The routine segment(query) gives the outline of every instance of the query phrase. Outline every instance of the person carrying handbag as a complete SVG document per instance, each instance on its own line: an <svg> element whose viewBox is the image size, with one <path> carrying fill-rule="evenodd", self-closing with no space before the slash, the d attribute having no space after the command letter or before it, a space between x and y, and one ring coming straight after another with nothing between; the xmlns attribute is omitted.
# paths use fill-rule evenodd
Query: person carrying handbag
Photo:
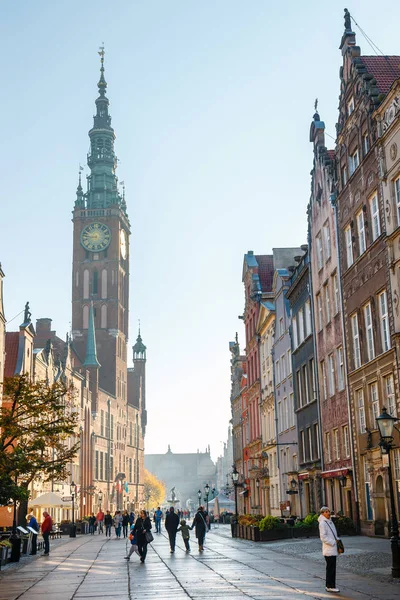
<svg viewBox="0 0 400 600"><path fill-rule="evenodd" d="M336 562L338 554L344 551L343 543L338 537L335 525L334 524L330 517L330 509L324 505L320 510L320 515L318 519L319 525L319 533L322 544L322 552L326 562L326 591L330 592L339 593L340 590L336 587Z"/></svg>
<svg viewBox="0 0 400 600"><path fill-rule="evenodd" d="M146 533L150 532L152 525L150 519L147 514L145 510L141 510L139 516L136 521L131 533L136 536L137 544L141 562L144 563L146 558L147 552L148 541L146 537Z"/></svg>

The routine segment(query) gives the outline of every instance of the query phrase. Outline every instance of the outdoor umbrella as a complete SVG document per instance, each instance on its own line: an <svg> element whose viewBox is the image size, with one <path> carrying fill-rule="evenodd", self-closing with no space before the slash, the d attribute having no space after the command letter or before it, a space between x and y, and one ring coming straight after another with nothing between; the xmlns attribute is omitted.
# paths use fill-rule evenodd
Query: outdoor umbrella
<svg viewBox="0 0 400 600"><path fill-rule="evenodd" d="M71 501L66 501L68 502L63 501L62 497L58 495L53 492L48 492L39 496L33 500L28 502L30 506L43 507L56 507L71 508Z"/></svg>

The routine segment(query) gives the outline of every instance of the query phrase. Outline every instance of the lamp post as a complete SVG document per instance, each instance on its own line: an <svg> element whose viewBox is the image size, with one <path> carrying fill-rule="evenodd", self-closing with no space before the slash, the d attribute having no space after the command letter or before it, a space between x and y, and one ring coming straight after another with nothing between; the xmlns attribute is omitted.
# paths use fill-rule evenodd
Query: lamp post
<svg viewBox="0 0 400 600"><path fill-rule="evenodd" d="M204 490L206 497L207 513L208 515L208 509L209 497L210 487L208 483L205 486Z"/></svg>
<svg viewBox="0 0 400 600"><path fill-rule="evenodd" d="M103 498L103 493L100 489L98 496L99 506L99 511L101 511L101 507Z"/></svg>
<svg viewBox="0 0 400 600"><path fill-rule="evenodd" d="M76 485L72 480L70 487L71 496L72 500L72 522L70 526L70 530L69 537L71 538L75 538L76 536L76 532L75 517L74 512L75 508L74 507L74 503L76 491Z"/></svg>
<svg viewBox="0 0 400 600"><path fill-rule="evenodd" d="M199 489L197 494L198 496L198 505L200 508L201 504L201 501L202 493L200 489Z"/></svg>
<svg viewBox="0 0 400 600"><path fill-rule="evenodd" d="M391 512L390 527L390 537L392 556L392 577L400 578L400 546L398 522L397 520L392 475L391 453L393 440L393 431L395 422L399 420L391 416L383 406L381 415L376 418L380 435L380 440L379 444L383 453L388 453L388 474L390 497Z"/></svg>
<svg viewBox="0 0 400 600"><path fill-rule="evenodd" d="M17 484L17 476L15 476L15 482L14 480L15 485L13 503L13 517L12 532L10 538L10 543L12 544L11 555L11 562L19 562L20 558L21 550L21 539L17 533L17 501L15 496L16 492Z"/></svg>
<svg viewBox="0 0 400 600"><path fill-rule="evenodd" d="M256 483L257 495L257 506L259 509L260 505L260 491L259 493L260 481L258 477L257 476L255 483Z"/></svg>
<svg viewBox="0 0 400 600"><path fill-rule="evenodd" d="M233 468L232 475L232 479L234 487L235 497L235 516L237 520L238 514L237 495L237 488L239 476L239 472L237 470L235 465Z"/></svg>
<svg viewBox="0 0 400 600"><path fill-rule="evenodd" d="M342 515L343 513L343 488L345 487L347 479L345 475L341 475L338 479L339 479L340 487L340 508Z"/></svg>

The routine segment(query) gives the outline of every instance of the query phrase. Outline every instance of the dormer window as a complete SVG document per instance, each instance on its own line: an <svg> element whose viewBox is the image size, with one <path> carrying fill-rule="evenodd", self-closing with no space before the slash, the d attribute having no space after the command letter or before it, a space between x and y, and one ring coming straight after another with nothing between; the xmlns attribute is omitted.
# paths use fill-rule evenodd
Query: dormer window
<svg viewBox="0 0 400 600"><path fill-rule="evenodd" d="M357 148L352 155L349 156L349 164L350 176L352 175L359 165L359 153Z"/></svg>
<svg viewBox="0 0 400 600"><path fill-rule="evenodd" d="M354 110L354 99L355 98L351 97L347 104L347 112L348 116L350 116Z"/></svg>

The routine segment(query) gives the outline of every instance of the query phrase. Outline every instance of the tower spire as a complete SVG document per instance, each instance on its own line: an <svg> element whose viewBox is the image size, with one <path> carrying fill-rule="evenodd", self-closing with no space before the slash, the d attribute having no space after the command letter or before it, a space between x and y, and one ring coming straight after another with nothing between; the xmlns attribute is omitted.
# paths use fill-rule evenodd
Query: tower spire
<svg viewBox="0 0 400 600"><path fill-rule="evenodd" d="M104 97L106 92L107 84L105 80L104 73L104 57L105 53L104 46L104 41L103 44L99 49L98 53L100 56L101 65L100 72L100 79L98 83L99 92L101 97Z"/></svg>
<svg viewBox="0 0 400 600"><path fill-rule="evenodd" d="M87 176L88 188L82 199L82 203L75 206L83 206L88 209L104 209L113 206L117 206L126 214L126 204L118 189L118 181L116 176L117 160L114 148L115 134L111 124L111 117L109 113L109 101L106 95L107 85L104 74L104 65L105 53L103 44L99 49L98 53L100 57L100 78L97 85L99 94L95 101L96 107L96 113L93 119L93 127L89 132L90 148L87 158L87 163L91 174Z"/></svg>
<svg viewBox="0 0 400 600"><path fill-rule="evenodd" d="M78 185L76 195L75 207L84 207L84 196L82 186L81 178L81 174L83 170L83 167L79 166Z"/></svg>
<svg viewBox="0 0 400 600"><path fill-rule="evenodd" d="M140 329L140 321L139 319L139 323L138 336L136 342L132 349L133 349L133 359L134 361L139 360L146 360L146 347L143 342L142 339Z"/></svg>
<svg viewBox="0 0 400 600"><path fill-rule="evenodd" d="M97 358L96 338L95 333L94 319L94 315L93 302L91 302L89 312L88 332L87 337L87 345L85 361L84 360L83 366L88 367L94 367L98 368L101 366Z"/></svg>

